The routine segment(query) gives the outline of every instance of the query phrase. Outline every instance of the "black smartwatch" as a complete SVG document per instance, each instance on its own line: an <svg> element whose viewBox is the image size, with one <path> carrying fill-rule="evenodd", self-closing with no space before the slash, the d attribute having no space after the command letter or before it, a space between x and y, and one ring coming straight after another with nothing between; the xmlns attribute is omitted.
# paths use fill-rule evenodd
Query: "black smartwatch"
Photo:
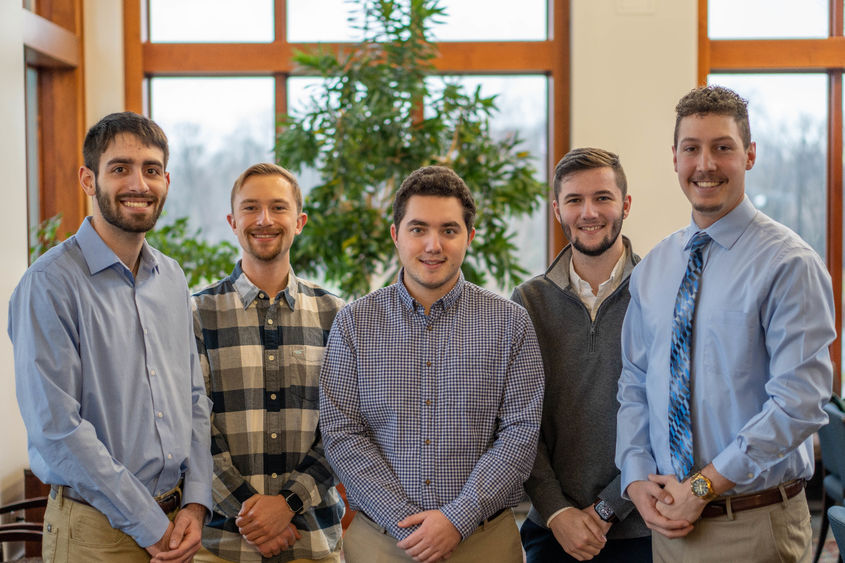
<svg viewBox="0 0 845 563"><path fill-rule="evenodd" d="M612 507L605 500L599 499L594 506L595 511L602 520L609 523L614 523L619 521Z"/></svg>
<svg viewBox="0 0 845 563"><path fill-rule="evenodd" d="M303 509L303 503L299 496L295 493L289 490L282 490L281 494L285 499L289 507L294 514L300 514Z"/></svg>

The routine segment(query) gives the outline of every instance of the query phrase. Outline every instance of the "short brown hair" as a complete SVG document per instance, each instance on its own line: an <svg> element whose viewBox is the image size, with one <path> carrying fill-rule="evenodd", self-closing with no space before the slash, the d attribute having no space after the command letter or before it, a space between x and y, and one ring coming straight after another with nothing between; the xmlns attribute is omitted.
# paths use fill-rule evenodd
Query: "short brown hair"
<svg viewBox="0 0 845 563"><path fill-rule="evenodd" d="M555 200L558 199L562 183L567 176L580 171L607 167L612 169L615 175L616 183L624 198L627 193L627 180L618 155L609 151L598 148L587 147L573 149L566 154L556 165L554 173L553 187Z"/></svg>
<svg viewBox="0 0 845 563"><path fill-rule="evenodd" d="M675 108L676 114L676 119L674 131L674 147L678 146L680 121L685 117L695 115L713 114L733 117L738 127L743 146L746 150L751 142L751 137L747 105L748 101L732 90L718 85L710 85L693 89L680 99Z"/></svg>
<svg viewBox="0 0 845 563"><path fill-rule="evenodd" d="M303 201L301 189L295 176L288 170L274 163L259 163L251 166L241 173L235 181L231 190L230 205L234 214L234 201L237 194L240 190L247 179L253 176L278 176L282 177L289 182L293 190L297 208L297 213L302 213Z"/></svg>
<svg viewBox="0 0 845 563"><path fill-rule="evenodd" d="M396 194L393 206L393 223L398 228L404 216L409 199L415 195L447 197L454 197L459 200L463 208L463 218L468 231L472 231L476 212L476 207L472 195L464 181L451 169L443 166L428 166L417 169L405 178Z"/></svg>
<svg viewBox="0 0 845 563"><path fill-rule="evenodd" d="M121 112L107 115L89 129L83 142L83 158L85 167L89 169L97 176L100 158L117 135L124 133L131 134L138 138L144 146L159 148L163 154L163 165L166 170L169 157L168 140L160 126L147 117L131 112Z"/></svg>

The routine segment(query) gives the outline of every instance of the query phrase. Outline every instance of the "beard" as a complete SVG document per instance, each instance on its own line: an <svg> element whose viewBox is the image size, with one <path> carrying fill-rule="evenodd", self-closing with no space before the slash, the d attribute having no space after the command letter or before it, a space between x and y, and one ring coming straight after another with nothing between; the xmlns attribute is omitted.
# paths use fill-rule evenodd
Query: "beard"
<svg viewBox="0 0 845 563"><path fill-rule="evenodd" d="M154 194L147 197L152 203L152 213L144 216L127 216L122 213L122 206L117 197L112 198L101 189L99 182L95 178L95 196L102 216L110 224L126 232L135 233L145 233L153 229L163 209L165 198L158 199Z"/></svg>
<svg viewBox="0 0 845 563"><path fill-rule="evenodd" d="M254 230L250 230L245 233L244 250L259 261L266 262L272 262L284 251L284 231L278 231L279 239L271 246L263 248L252 240L252 235L257 232L261 232L261 228Z"/></svg>
<svg viewBox="0 0 845 563"><path fill-rule="evenodd" d="M594 257L599 256L608 250L613 246L620 235L624 216L620 215L612 224L610 233L595 246L591 247L584 245L576 238L572 237L572 230L569 226L563 225L564 234L571 243L573 247L581 253L585 255Z"/></svg>

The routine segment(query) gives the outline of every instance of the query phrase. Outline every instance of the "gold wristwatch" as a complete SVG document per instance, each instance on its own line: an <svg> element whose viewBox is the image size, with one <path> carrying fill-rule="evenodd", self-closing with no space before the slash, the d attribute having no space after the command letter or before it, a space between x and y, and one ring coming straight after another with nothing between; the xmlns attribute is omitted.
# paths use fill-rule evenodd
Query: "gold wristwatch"
<svg viewBox="0 0 845 563"><path fill-rule="evenodd" d="M690 477L690 485L693 494L706 502L710 502L719 496L714 490L710 480L699 472L697 472Z"/></svg>

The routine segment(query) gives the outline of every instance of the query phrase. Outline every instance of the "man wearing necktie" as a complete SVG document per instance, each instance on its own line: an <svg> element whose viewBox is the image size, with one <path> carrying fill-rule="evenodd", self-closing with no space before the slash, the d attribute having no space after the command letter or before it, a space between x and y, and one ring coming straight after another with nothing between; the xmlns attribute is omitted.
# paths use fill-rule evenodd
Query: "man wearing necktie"
<svg viewBox="0 0 845 563"><path fill-rule="evenodd" d="M653 531L654 561L810 561L811 551L810 519L803 484L814 472L811 434L828 421L822 407L831 395L832 371L828 347L835 337L833 297L830 278L820 257L792 231L756 210L744 193L745 174L756 162L756 145L751 142L746 101L727 88L710 86L693 90L677 104L673 159L681 188L693 207L691 225L667 237L637 266L630 280L631 300L622 331L623 370L620 379L616 462L622 472L622 491L630 498Z"/></svg>

